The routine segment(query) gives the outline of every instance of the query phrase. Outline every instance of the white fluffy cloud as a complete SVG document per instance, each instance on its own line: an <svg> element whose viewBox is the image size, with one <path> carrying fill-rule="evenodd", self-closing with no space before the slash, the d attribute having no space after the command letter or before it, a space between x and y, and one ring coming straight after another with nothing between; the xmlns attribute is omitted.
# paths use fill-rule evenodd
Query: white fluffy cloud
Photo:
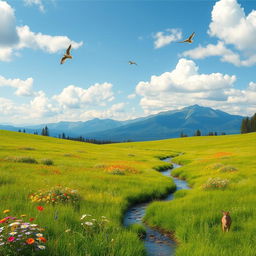
<svg viewBox="0 0 256 256"><path fill-rule="evenodd" d="M17 43L18 41L18 36L16 30L16 20L14 11L8 3L3 1L0 1L0 47L3 47L13 45Z"/></svg>
<svg viewBox="0 0 256 256"><path fill-rule="evenodd" d="M45 10L45 8L43 4L42 0L24 0L23 1L25 4L26 5L30 6L34 5L38 6L39 10L42 12L46 11Z"/></svg>
<svg viewBox="0 0 256 256"><path fill-rule="evenodd" d="M237 76L218 73L204 74L199 74L199 68L193 61L185 59L180 59L174 70L162 74L158 76L152 76L150 80L146 82L139 82L136 87L136 92L141 98L140 104L146 114L156 113L160 111L175 109L190 105L197 104L222 109L230 113L239 114L250 114L254 113L256 108L255 96L256 90L256 84L252 82L249 84L248 88L244 90L234 89L234 84Z"/></svg>
<svg viewBox="0 0 256 256"><path fill-rule="evenodd" d="M157 49L165 46L173 42L180 40L182 37L182 33L180 29L166 29L165 32L163 32L161 31L154 34L153 37L155 39L154 44L155 48Z"/></svg>
<svg viewBox="0 0 256 256"><path fill-rule="evenodd" d="M219 0L214 6L211 14L212 18L209 27L208 33L211 37L215 37L219 39L219 41L216 45L210 44L204 47L199 45L197 48L184 52L182 56L200 59L211 56L220 56L222 61L231 63L237 66L251 66L256 64L256 56L255 52L256 48L256 11L252 10L246 17L244 10L236 0ZM235 49L233 50L227 49L229 44Z"/></svg>
<svg viewBox="0 0 256 256"><path fill-rule="evenodd" d="M112 90L112 84L108 83L104 83L102 84L96 84L91 86L87 89L83 89L83 88L72 85L65 87L59 95L55 95L54 98L59 104L65 108L80 108L81 106L92 105L96 104L99 105L103 106L108 102L112 101L114 98Z"/></svg>
<svg viewBox="0 0 256 256"><path fill-rule="evenodd" d="M32 88L33 84L33 78L27 78L26 80L22 80L18 78L12 79L8 79L2 76L0 76L0 87L2 86L6 86L11 87L16 89L15 94L19 96L32 96L34 92L33 92Z"/></svg>
<svg viewBox="0 0 256 256"><path fill-rule="evenodd" d="M16 22L15 18L14 11L10 5L6 2L0 0L0 14L1 12L0 21L0 61L10 61L15 53L20 50L24 48L38 49L50 53L55 53L61 50L65 50L70 43L74 49L76 49L82 46L84 42L77 42L73 41L66 36L56 36L46 35L39 32L39 33L32 32L28 25L22 26L16 26Z"/></svg>

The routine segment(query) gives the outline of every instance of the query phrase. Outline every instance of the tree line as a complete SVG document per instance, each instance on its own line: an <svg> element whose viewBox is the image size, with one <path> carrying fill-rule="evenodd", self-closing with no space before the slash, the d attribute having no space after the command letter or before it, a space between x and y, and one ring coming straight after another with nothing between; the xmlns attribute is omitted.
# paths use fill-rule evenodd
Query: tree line
<svg viewBox="0 0 256 256"><path fill-rule="evenodd" d="M251 118L247 117L242 120L240 131L241 131L241 134L253 132L256 132L256 112Z"/></svg>
<svg viewBox="0 0 256 256"><path fill-rule="evenodd" d="M227 133L223 132L219 134L215 131L216 132L209 132L206 134L204 135L207 136L212 136L223 135L227 135L225 134ZM204 136L200 130L198 129L195 131L193 136ZM180 137L187 137L189 136L182 131L180 135Z"/></svg>

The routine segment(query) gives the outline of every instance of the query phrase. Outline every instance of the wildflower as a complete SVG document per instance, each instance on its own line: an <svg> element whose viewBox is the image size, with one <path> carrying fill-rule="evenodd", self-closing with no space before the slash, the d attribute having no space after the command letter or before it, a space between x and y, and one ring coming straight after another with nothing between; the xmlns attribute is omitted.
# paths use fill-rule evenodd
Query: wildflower
<svg viewBox="0 0 256 256"><path fill-rule="evenodd" d="M3 241L1 244L0 242L0 246L4 245L5 243Z"/></svg>
<svg viewBox="0 0 256 256"><path fill-rule="evenodd" d="M92 226L94 224L91 222L85 222L84 224L88 226Z"/></svg>
<svg viewBox="0 0 256 256"><path fill-rule="evenodd" d="M37 233L36 236L38 237L42 237L44 235L40 233Z"/></svg>
<svg viewBox="0 0 256 256"><path fill-rule="evenodd" d="M17 234L17 232L13 232L9 233L9 235L13 236Z"/></svg>
<svg viewBox="0 0 256 256"><path fill-rule="evenodd" d="M5 214L11 212L9 211L11 210L7 209L2 212Z"/></svg>
<svg viewBox="0 0 256 256"><path fill-rule="evenodd" d="M19 216L22 217L22 218L28 216L26 214L23 214Z"/></svg>
<svg viewBox="0 0 256 256"><path fill-rule="evenodd" d="M34 218L30 218L29 221L32 222L36 219Z"/></svg>
<svg viewBox="0 0 256 256"><path fill-rule="evenodd" d="M37 210L39 211L43 211L45 209L41 206L37 206Z"/></svg>
<svg viewBox="0 0 256 256"><path fill-rule="evenodd" d="M44 250L46 247L43 245L39 245L37 246L40 250Z"/></svg>
<svg viewBox="0 0 256 256"><path fill-rule="evenodd" d="M28 238L26 241L27 244L32 244L36 241L32 238Z"/></svg>
<svg viewBox="0 0 256 256"><path fill-rule="evenodd" d="M25 223L21 225L21 229L25 229L29 227L29 225Z"/></svg>
<svg viewBox="0 0 256 256"><path fill-rule="evenodd" d="M6 222L7 219L5 218L3 219L2 220L1 218L0 223L2 223Z"/></svg>
<svg viewBox="0 0 256 256"><path fill-rule="evenodd" d="M18 222L14 222L8 225L11 227L14 226L17 226L21 224Z"/></svg>
<svg viewBox="0 0 256 256"><path fill-rule="evenodd" d="M43 241L41 242L46 243L47 240L43 237L39 237L38 240Z"/></svg>
<svg viewBox="0 0 256 256"><path fill-rule="evenodd" d="M13 242L15 239L16 238L12 236L8 238L7 241L9 242Z"/></svg>

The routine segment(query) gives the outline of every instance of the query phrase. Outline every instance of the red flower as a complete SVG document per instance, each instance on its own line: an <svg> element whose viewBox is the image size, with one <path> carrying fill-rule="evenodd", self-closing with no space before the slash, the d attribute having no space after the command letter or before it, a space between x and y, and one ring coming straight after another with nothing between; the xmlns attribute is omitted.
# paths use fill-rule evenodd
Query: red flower
<svg viewBox="0 0 256 256"><path fill-rule="evenodd" d="M44 243L46 243L47 240L43 237L39 237L38 239Z"/></svg>
<svg viewBox="0 0 256 256"><path fill-rule="evenodd" d="M45 209L41 206L37 206L37 210L39 211L43 211Z"/></svg>
<svg viewBox="0 0 256 256"><path fill-rule="evenodd" d="M34 218L30 218L29 221L32 222L36 219Z"/></svg>
<svg viewBox="0 0 256 256"><path fill-rule="evenodd" d="M15 239L16 238L12 236L8 238L8 242L13 242Z"/></svg>

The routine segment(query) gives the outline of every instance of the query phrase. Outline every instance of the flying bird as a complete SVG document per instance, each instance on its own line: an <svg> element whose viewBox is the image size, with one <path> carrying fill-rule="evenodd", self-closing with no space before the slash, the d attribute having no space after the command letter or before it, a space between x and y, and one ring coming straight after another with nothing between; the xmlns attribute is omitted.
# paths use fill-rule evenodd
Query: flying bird
<svg viewBox="0 0 256 256"><path fill-rule="evenodd" d="M70 54L71 46L72 48L71 44L70 44L66 51L66 52L62 58L60 64L64 64L64 63L68 57L69 58L72 59L72 56Z"/></svg>
<svg viewBox="0 0 256 256"><path fill-rule="evenodd" d="M137 63L133 61L132 61L127 62L131 65L137 65Z"/></svg>
<svg viewBox="0 0 256 256"><path fill-rule="evenodd" d="M195 35L195 32L194 32L188 37L190 38L183 40L185 41L181 41L178 43L187 43L185 42L190 43L191 43L194 41L192 40Z"/></svg>

